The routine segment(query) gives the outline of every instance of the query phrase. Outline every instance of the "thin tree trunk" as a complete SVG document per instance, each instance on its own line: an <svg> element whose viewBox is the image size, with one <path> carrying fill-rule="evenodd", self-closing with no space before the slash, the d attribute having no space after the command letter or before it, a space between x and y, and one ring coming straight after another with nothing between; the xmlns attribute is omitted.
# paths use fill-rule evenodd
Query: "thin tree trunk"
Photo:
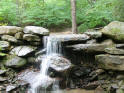
<svg viewBox="0 0 124 93"><path fill-rule="evenodd" d="M71 5L72 11L71 9L72 13L72 33L76 34L77 33L78 33L77 29L76 18L76 0L71 0Z"/></svg>

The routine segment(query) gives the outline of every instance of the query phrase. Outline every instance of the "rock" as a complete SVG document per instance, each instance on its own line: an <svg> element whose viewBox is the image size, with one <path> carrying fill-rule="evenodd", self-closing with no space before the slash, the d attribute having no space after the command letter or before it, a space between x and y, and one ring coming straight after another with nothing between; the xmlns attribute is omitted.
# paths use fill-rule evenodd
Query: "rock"
<svg viewBox="0 0 124 93"><path fill-rule="evenodd" d="M35 51L36 47L28 46L18 46L14 48L13 48L10 53L11 54L19 56L26 56L34 51Z"/></svg>
<svg viewBox="0 0 124 93"><path fill-rule="evenodd" d="M0 82L6 81L7 79L3 77L0 77Z"/></svg>
<svg viewBox="0 0 124 93"><path fill-rule="evenodd" d="M53 35L48 38L49 40L53 41L66 42L77 42L86 41L90 39L90 37L88 35L84 34L68 34L64 35Z"/></svg>
<svg viewBox="0 0 124 93"><path fill-rule="evenodd" d="M23 32L19 32L15 34L15 38L18 39L23 39Z"/></svg>
<svg viewBox="0 0 124 93"><path fill-rule="evenodd" d="M40 37L35 35L29 34L24 34L23 37L24 40L29 41L41 41Z"/></svg>
<svg viewBox="0 0 124 93"><path fill-rule="evenodd" d="M30 45L38 47L40 44L41 46L41 42L37 41L39 42L29 42Z"/></svg>
<svg viewBox="0 0 124 93"><path fill-rule="evenodd" d="M100 54L102 55L97 55L96 54L95 59L99 67L104 69L108 69L120 71L124 71L124 56L119 56L104 54Z"/></svg>
<svg viewBox="0 0 124 93"><path fill-rule="evenodd" d="M16 38L12 36L8 35L4 35L0 38L3 40L11 42L16 43L18 42Z"/></svg>
<svg viewBox="0 0 124 93"><path fill-rule="evenodd" d="M116 48L124 49L124 44L116 44Z"/></svg>
<svg viewBox="0 0 124 93"><path fill-rule="evenodd" d="M24 29L24 33L28 34L32 34L45 35L49 35L49 30L42 27L32 26L26 26Z"/></svg>
<svg viewBox="0 0 124 93"><path fill-rule="evenodd" d="M0 70L0 75L4 74L7 70Z"/></svg>
<svg viewBox="0 0 124 93"><path fill-rule="evenodd" d="M15 85L8 85L6 88L6 92L10 92L16 88L18 87Z"/></svg>
<svg viewBox="0 0 124 93"><path fill-rule="evenodd" d="M124 93L124 89L118 89L117 88L116 93Z"/></svg>
<svg viewBox="0 0 124 93"><path fill-rule="evenodd" d="M98 86L95 90L94 93L106 93L102 87Z"/></svg>
<svg viewBox="0 0 124 93"><path fill-rule="evenodd" d="M58 72L62 72L70 68L71 66L71 65L70 61L63 57L55 54L56 55L48 56L48 58L46 58L42 61L46 61L46 59L49 63L50 61L50 67L56 71Z"/></svg>
<svg viewBox="0 0 124 93"><path fill-rule="evenodd" d="M102 33L107 36L111 38L116 41L123 42L124 42L124 22L114 21L112 22L106 26L102 29Z"/></svg>
<svg viewBox="0 0 124 93"><path fill-rule="evenodd" d="M118 80L124 80L124 75L119 75L115 78Z"/></svg>
<svg viewBox="0 0 124 93"><path fill-rule="evenodd" d="M94 39L102 37L102 32L97 31L94 31L90 32L84 32L84 34L86 34L92 38L94 38Z"/></svg>
<svg viewBox="0 0 124 93"><path fill-rule="evenodd" d="M6 41L0 41L0 46L2 49L3 50L8 50L10 47L10 43Z"/></svg>
<svg viewBox="0 0 124 93"><path fill-rule="evenodd" d="M93 40L89 40L85 43L88 44L94 44L95 42L95 45L97 41L95 40L97 39L91 39Z"/></svg>
<svg viewBox="0 0 124 93"><path fill-rule="evenodd" d="M100 44L96 43L97 44L78 44L67 46L67 48L70 48L74 50L75 51L83 51L89 53L103 53L105 48L113 46L114 44L112 41L108 40L106 41L105 41Z"/></svg>
<svg viewBox="0 0 124 93"><path fill-rule="evenodd" d="M18 32L22 32L22 28L21 27L11 26L0 26L0 35L6 35L4 34L9 35L14 35Z"/></svg>
<svg viewBox="0 0 124 93"><path fill-rule="evenodd" d="M122 49L118 49L114 47L110 47L112 48L105 48L105 52L109 54L120 54L118 55L124 54L124 50Z"/></svg>
<svg viewBox="0 0 124 93"><path fill-rule="evenodd" d="M17 68L22 67L27 63L26 59L13 55L8 55L4 60L4 62L5 66L10 67L12 67Z"/></svg>
<svg viewBox="0 0 124 93"><path fill-rule="evenodd" d="M35 58L33 57L28 57L27 60L29 63L35 63Z"/></svg>

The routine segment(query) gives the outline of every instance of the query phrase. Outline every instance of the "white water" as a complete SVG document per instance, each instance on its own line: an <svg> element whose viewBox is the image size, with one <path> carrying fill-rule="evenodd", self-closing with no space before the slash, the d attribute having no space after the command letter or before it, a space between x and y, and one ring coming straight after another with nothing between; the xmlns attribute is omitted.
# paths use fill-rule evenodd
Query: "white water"
<svg viewBox="0 0 124 93"><path fill-rule="evenodd" d="M41 64L41 68L40 72L34 79L31 84L31 88L29 92L30 93L48 93L46 90L46 89L49 85L49 84L53 83L53 90L56 90L50 93L61 93L61 91L59 89L59 81L58 81L55 79L50 78L47 73L48 73L48 70L50 66L50 57L51 59L52 55L56 54L58 55L62 55L61 41L60 43L54 36L48 36L50 37L45 36L43 40L44 46L43 44L44 48L48 49L47 50L46 55L44 59L41 59L42 63ZM44 89L41 89L42 88Z"/></svg>

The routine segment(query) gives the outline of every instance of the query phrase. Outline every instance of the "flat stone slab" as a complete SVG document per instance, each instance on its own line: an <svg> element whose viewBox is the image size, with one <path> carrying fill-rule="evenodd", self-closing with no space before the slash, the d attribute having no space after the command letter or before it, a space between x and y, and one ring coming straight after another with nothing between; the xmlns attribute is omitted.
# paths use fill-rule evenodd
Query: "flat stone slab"
<svg viewBox="0 0 124 93"><path fill-rule="evenodd" d="M53 41L67 42L80 41L86 41L91 38L87 35L85 34L67 34L65 35L52 35L48 38Z"/></svg>
<svg viewBox="0 0 124 93"><path fill-rule="evenodd" d="M40 37L36 35L28 34L24 34L23 37L24 40L29 41L41 41Z"/></svg>
<svg viewBox="0 0 124 93"><path fill-rule="evenodd" d="M92 38L96 38L94 39L102 37L102 32L98 31L93 31L91 32L87 32L83 33L86 34Z"/></svg>
<svg viewBox="0 0 124 93"><path fill-rule="evenodd" d="M4 35L0 38L3 40L10 42L17 43L18 41L15 37L8 35Z"/></svg>
<svg viewBox="0 0 124 93"><path fill-rule="evenodd" d="M105 48L105 52L109 54L113 54L122 55L124 54L124 49L120 49L113 47L109 48Z"/></svg>
<svg viewBox="0 0 124 93"><path fill-rule="evenodd" d="M49 35L49 30L42 27L34 26L26 26L24 29L24 33L28 34L32 34L43 35Z"/></svg>
<svg viewBox="0 0 124 93"><path fill-rule="evenodd" d="M113 55L105 54L100 54L102 55L97 55L96 54L95 59L99 67L103 69L108 69L120 71L124 71L124 56Z"/></svg>
<svg viewBox="0 0 124 93"><path fill-rule="evenodd" d="M9 35L13 35L17 33L18 32L22 32L23 29L21 27L13 26L0 26L0 35L5 35L5 34Z"/></svg>
<svg viewBox="0 0 124 93"><path fill-rule="evenodd" d="M25 56L34 51L35 51L36 47L30 46L20 46L13 48L10 53L11 54L19 56Z"/></svg>

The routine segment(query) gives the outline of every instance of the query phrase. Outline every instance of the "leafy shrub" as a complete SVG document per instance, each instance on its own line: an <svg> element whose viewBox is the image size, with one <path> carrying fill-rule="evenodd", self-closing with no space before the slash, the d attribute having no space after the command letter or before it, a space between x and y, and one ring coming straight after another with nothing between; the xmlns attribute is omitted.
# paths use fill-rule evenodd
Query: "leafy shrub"
<svg viewBox="0 0 124 93"><path fill-rule="evenodd" d="M112 1L114 0L108 0L110 1L106 0L96 0L96 2L91 5L87 2L87 6L83 9L85 9L82 13L81 11L82 15L83 16L79 16L83 18L80 18L81 22L83 22L78 28L78 29L80 32L84 32L88 29L90 29L96 27L101 27L106 25L111 21L113 20L112 11L113 7L113 3Z"/></svg>
<svg viewBox="0 0 124 93"><path fill-rule="evenodd" d="M0 3L0 22L4 23L8 23L8 25L14 25L21 26L30 25L34 25L46 27L71 27L71 11L70 0L1 0ZM113 20L112 12L113 6L113 0L77 0L77 23L79 27L78 30L82 32L89 28L92 28L106 25L108 23ZM91 1L93 2L88 2ZM117 1L119 0L115 0Z"/></svg>

